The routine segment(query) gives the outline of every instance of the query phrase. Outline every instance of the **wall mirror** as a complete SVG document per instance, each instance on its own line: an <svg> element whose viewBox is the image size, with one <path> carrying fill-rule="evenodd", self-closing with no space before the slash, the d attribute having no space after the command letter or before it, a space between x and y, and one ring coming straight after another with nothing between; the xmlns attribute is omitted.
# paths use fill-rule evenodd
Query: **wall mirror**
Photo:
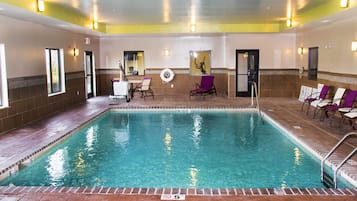
<svg viewBox="0 0 357 201"><path fill-rule="evenodd" d="M128 75L144 75L145 70L144 67L144 51L124 51L124 62L125 74Z"/></svg>

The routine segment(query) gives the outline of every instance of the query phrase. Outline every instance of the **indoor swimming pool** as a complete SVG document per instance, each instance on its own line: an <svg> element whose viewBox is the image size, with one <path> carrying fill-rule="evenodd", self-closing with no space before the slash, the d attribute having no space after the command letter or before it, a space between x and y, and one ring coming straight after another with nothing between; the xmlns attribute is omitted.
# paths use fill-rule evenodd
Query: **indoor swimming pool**
<svg viewBox="0 0 357 201"><path fill-rule="evenodd" d="M246 110L205 110L184 109L180 110L114 110L107 112L72 135L62 143L58 144L27 166L3 180L0 185L35 186L109 187L204 188L323 188L320 179L320 165L318 160L291 139L266 118L261 119L256 111ZM347 186L339 180L339 187Z"/></svg>

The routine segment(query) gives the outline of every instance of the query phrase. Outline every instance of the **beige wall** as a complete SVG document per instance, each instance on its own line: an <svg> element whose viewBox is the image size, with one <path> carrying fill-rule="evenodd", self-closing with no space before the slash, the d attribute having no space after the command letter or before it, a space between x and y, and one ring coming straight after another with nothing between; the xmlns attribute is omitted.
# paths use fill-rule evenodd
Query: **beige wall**
<svg viewBox="0 0 357 201"><path fill-rule="evenodd" d="M235 68L235 49L260 49L260 61L259 65L261 69L287 69L296 68L295 61L296 52L295 43L296 43L295 38L296 38L294 33L273 33L269 34L232 34L228 35L225 44L225 54L226 62L226 66L231 68Z"/></svg>
<svg viewBox="0 0 357 201"><path fill-rule="evenodd" d="M319 47L319 52L318 69L319 71L335 73L350 74L357 75L357 52L351 52L351 43L353 40L357 40L357 16L343 20L326 22L328 23L317 22L311 25L307 25L303 28L297 30L297 47L304 47L304 56L299 55L296 62L298 66L304 66L305 70L308 68L308 47Z"/></svg>
<svg viewBox="0 0 357 201"><path fill-rule="evenodd" d="M101 60L99 68L118 68L118 60L123 60L123 50L144 50L145 54L145 68L161 68L165 67L176 68L189 68L189 54L190 50L211 50L211 62L213 68L235 68L235 53L236 49L260 49L260 68L273 68L277 69L286 68L296 68L295 63L295 34L291 33L275 33L273 34L229 34L222 36L213 35L205 36L164 36L160 35L156 36L117 36L105 37L100 39L100 56ZM171 55L167 56L163 55L165 48L169 49Z"/></svg>
<svg viewBox="0 0 357 201"><path fill-rule="evenodd" d="M45 26L29 22L3 16L0 15L0 43L5 44L7 71L8 78L23 77L38 75L46 75L45 58L45 48L63 48L64 52L65 71L68 72L83 71L83 50L93 51L94 55L99 55L99 42L97 38L92 38L92 45L85 45L84 42L85 35ZM76 57L70 54L74 47L78 48L80 51L80 55Z"/></svg>

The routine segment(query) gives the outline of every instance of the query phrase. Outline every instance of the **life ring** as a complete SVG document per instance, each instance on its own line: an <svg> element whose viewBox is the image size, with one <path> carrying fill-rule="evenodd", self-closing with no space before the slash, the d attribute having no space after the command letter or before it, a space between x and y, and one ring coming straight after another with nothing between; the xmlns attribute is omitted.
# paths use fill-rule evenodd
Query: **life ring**
<svg viewBox="0 0 357 201"><path fill-rule="evenodd" d="M162 70L160 74L160 79L161 77L162 81L167 83L173 80L174 76L174 72L170 69L168 68L166 68Z"/></svg>

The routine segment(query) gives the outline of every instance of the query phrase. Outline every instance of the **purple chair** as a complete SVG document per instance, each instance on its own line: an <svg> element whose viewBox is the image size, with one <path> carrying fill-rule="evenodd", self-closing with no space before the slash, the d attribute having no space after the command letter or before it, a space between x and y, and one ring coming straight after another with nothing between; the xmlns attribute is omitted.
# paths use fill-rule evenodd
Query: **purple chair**
<svg viewBox="0 0 357 201"><path fill-rule="evenodd" d="M348 90L343 100L340 105L334 104L330 104L325 107L325 111L326 115L325 115L327 118L329 113L333 115L334 113L338 111L340 114L343 121L343 116L344 114L349 112L352 110L355 100L357 96L357 91L355 90Z"/></svg>
<svg viewBox="0 0 357 201"><path fill-rule="evenodd" d="M193 96L197 95L204 96L211 94L213 94L217 95L216 89L214 85L214 76L210 75L206 76L202 76L201 78L201 82L200 85L197 85L197 88L193 90L190 91L190 97Z"/></svg>
<svg viewBox="0 0 357 201"><path fill-rule="evenodd" d="M306 98L302 104L301 109L302 112L303 110L304 104L308 104L308 108L307 109L306 114L308 114L310 109L311 103L315 101L316 102L318 101L319 102L325 99L326 99L326 97L330 89L330 86L326 85L325 84L322 88L318 98L314 98L310 97Z"/></svg>

